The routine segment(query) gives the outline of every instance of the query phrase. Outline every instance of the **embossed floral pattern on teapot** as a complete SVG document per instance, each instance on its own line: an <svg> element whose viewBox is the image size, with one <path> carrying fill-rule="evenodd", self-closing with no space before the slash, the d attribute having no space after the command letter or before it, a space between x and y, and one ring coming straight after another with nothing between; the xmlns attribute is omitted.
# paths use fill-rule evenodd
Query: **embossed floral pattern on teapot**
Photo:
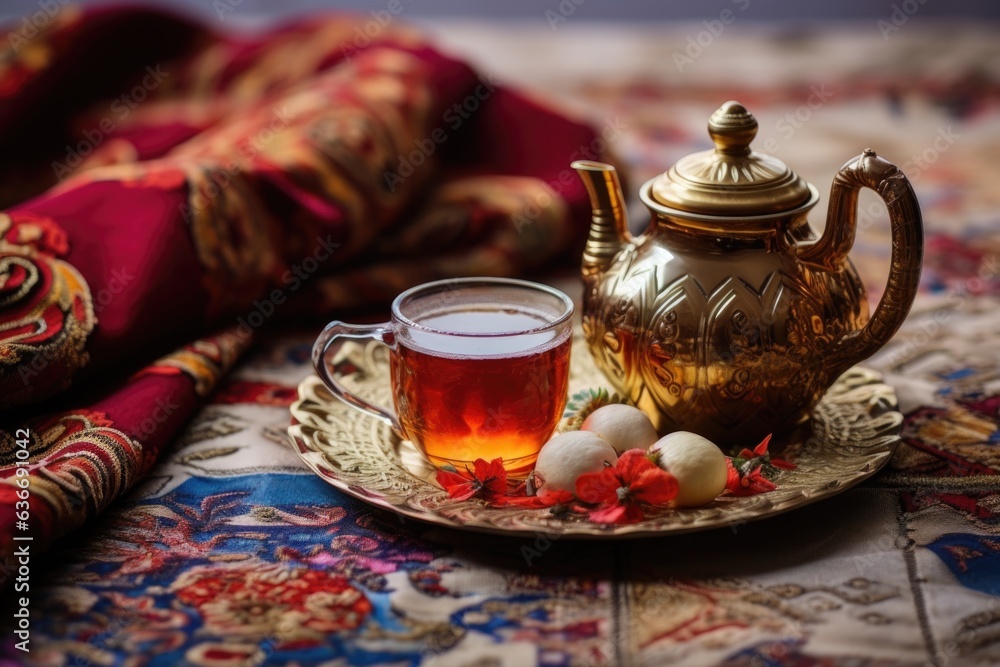
<svg viewBox="0 0 1000 667"><path fill-rule="evenodd" d="M818 200L818 191L775 158L750 151L758 123L739 102L728 102L713 114L708 125L716 149L684 157L667 172L645 183L639 195L653 214L648 229L639 238L629 236L619 180L612 166L590 161L573 162L592 198L593 220L581 267L585 284L583 316L584 333L595 362L617 389L628 396L651 417L661 433L679 429L695 431L727 447L800 425L837 376L884 345L906 317L918 287L922 255L922 224L918 204L909 182L897 168L868 149L842 167L834 179L824 234L817 241L805 217ZM854 241L858 192L864 186L878 192L889 210L892 233L891 267L886 291L871 317L864 287L847 255Z"/></svg>

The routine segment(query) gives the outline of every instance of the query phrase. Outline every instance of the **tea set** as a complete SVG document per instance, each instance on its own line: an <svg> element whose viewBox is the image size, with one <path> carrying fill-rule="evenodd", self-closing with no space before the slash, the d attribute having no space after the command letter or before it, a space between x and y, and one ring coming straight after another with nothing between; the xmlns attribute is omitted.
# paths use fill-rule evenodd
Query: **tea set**
<svg viewBox="0 0 1000 667"><path fill-rule="evenodd" d="M905 319L917 292L922 258L922 222L916 195L903 172L869 148L845 163L834 176L823 233L814 234L806 217L819 200L819 191L774 157L751 148L759 123L742 104L731 100L713 112L707 126L714 148L687 156L640 187L639 197L652 216L643 234L630 235L624 195L614 166L584 159L573 162L590 198L592 216L581 264L583 297L572 362L576 375L596 381L645 414L660 435L689 430L730 450L771 433L790 442L822 436L827 443L804 454L803 484L818 483L824 456L846 447L846 438L869 442L871 448L837 471L845 487L874 472L889 459L900 421L892 406L832 405L824 397L863 387L861 394L882 391L879 377L855 366L887 343ZM392 322L368 327L332 322L316 342L312 357L319 376L304 383L294 413L336 397L365 414L350 419L378 420L383 431L374 444L391 466L430 479L425 435L412 425L414 393L405 384L429 384L428 372L398 363L402 350L421 346L412 332L446 341L432 353L465 367L491 359L516 369L511 359L538 352L511 342L567 327L568 309L551 300L553 289L520 281L499 281L517 303L502 307L530 315L524 326L500 331L450 329L442 324L450 313L496 309L491 293L467 294L468 280L492 290L487 279L460 279L416 287L395 300ZM456 464L496 451L499 436L549 386L564 393L566 367L527 382L529 395L486 398L475 373L463 375L463 418L469 425ZM866 290L848 256L856 233L858 196L862 187L875 191L888 209L892 241L888 286L871 312ZM375 338L395 370L390 388L395 410L384 408L345 386L330 362L346 339ZM407 494L365 491L359 496L403 514L464 527L516 532L535 519L519 518L520 524L506 526L481 508L443 511L431 488ZM332 452L332 437L316 446L314 430L296 424L289 432L303 460L336 486L359 495ZM403 307L426 289L451 296L417 316L407 316ZM820 496L799 491L766 507L747 503L752 519ZM829 416L845 409L866 424L854 435L834 432ZM680 527L718 525L721 508L708 509ZM669 528L675 519L661 517L660 523L633 529L637 535ZM461 355L464 343L485 345L479 354ZM398 413L408 414L410 427L401 427ZM573 531L545 524L545 532ZM410 465L399 462L409 447ZM535 367L550 363L533 356Z"/></svg>

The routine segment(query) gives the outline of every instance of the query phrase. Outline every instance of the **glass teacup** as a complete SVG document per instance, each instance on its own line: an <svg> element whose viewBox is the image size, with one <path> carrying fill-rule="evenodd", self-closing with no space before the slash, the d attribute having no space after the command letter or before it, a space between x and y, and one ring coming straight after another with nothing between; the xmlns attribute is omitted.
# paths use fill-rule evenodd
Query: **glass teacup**
<svg viewBox="0 0 1000 667"><path fill-rule="evenodd" d="M367 326L332 321L318 338L313 349L313 361L319 375L335 395L353 407L388 423L401 437L411 440L435 466L472 467L473 460L502 458L505 469L515 477L529 474L539 450L551 435L565 407L569 372L573 305L568 296L550 287L521 280L494 278L463 278L426 283L403 292L393 301L390 322ZM341 338L373 338L389 346L394 410L377 406L345 390L327 362L331 347Z"/></svg>

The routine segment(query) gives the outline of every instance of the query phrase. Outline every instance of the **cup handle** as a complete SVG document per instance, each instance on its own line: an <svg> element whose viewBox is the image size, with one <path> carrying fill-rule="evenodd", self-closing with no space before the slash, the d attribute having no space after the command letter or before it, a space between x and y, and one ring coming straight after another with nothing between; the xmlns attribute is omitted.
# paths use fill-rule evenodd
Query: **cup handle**
<svg viewBox="0 0 1000 667"><path fill-rule="evenodd" d="M394 337L390 322L371 325L358 325L335 321L328 324L317 339L312 349L312 360L316 372L333 394L347 404L387 424L398 434L403 434L394 412L373 404L349 392L342 386L326 361L332 347L338 350L344 339L360 339L369 338L387 344L391 349L394 345Z"/></svg>

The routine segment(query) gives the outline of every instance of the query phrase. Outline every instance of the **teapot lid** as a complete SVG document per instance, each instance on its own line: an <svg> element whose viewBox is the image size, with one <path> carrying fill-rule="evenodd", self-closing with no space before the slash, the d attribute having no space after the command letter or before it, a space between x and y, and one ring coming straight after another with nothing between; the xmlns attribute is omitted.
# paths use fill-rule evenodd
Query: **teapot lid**
<svg viewBox="0 0 1000 667"><path fill-rule="evenodd" d="M652 199L658 203L681 211L706 215L741 216L767 215L792 210L806 203L811 198L811 189L808 183L789 169L783 162L769 155L751 151L750 144L757 132L758 123L742 104L730 100L713 113L708 124L708 131L715 145L715 149L687 155L652 182Z"/></svg>

